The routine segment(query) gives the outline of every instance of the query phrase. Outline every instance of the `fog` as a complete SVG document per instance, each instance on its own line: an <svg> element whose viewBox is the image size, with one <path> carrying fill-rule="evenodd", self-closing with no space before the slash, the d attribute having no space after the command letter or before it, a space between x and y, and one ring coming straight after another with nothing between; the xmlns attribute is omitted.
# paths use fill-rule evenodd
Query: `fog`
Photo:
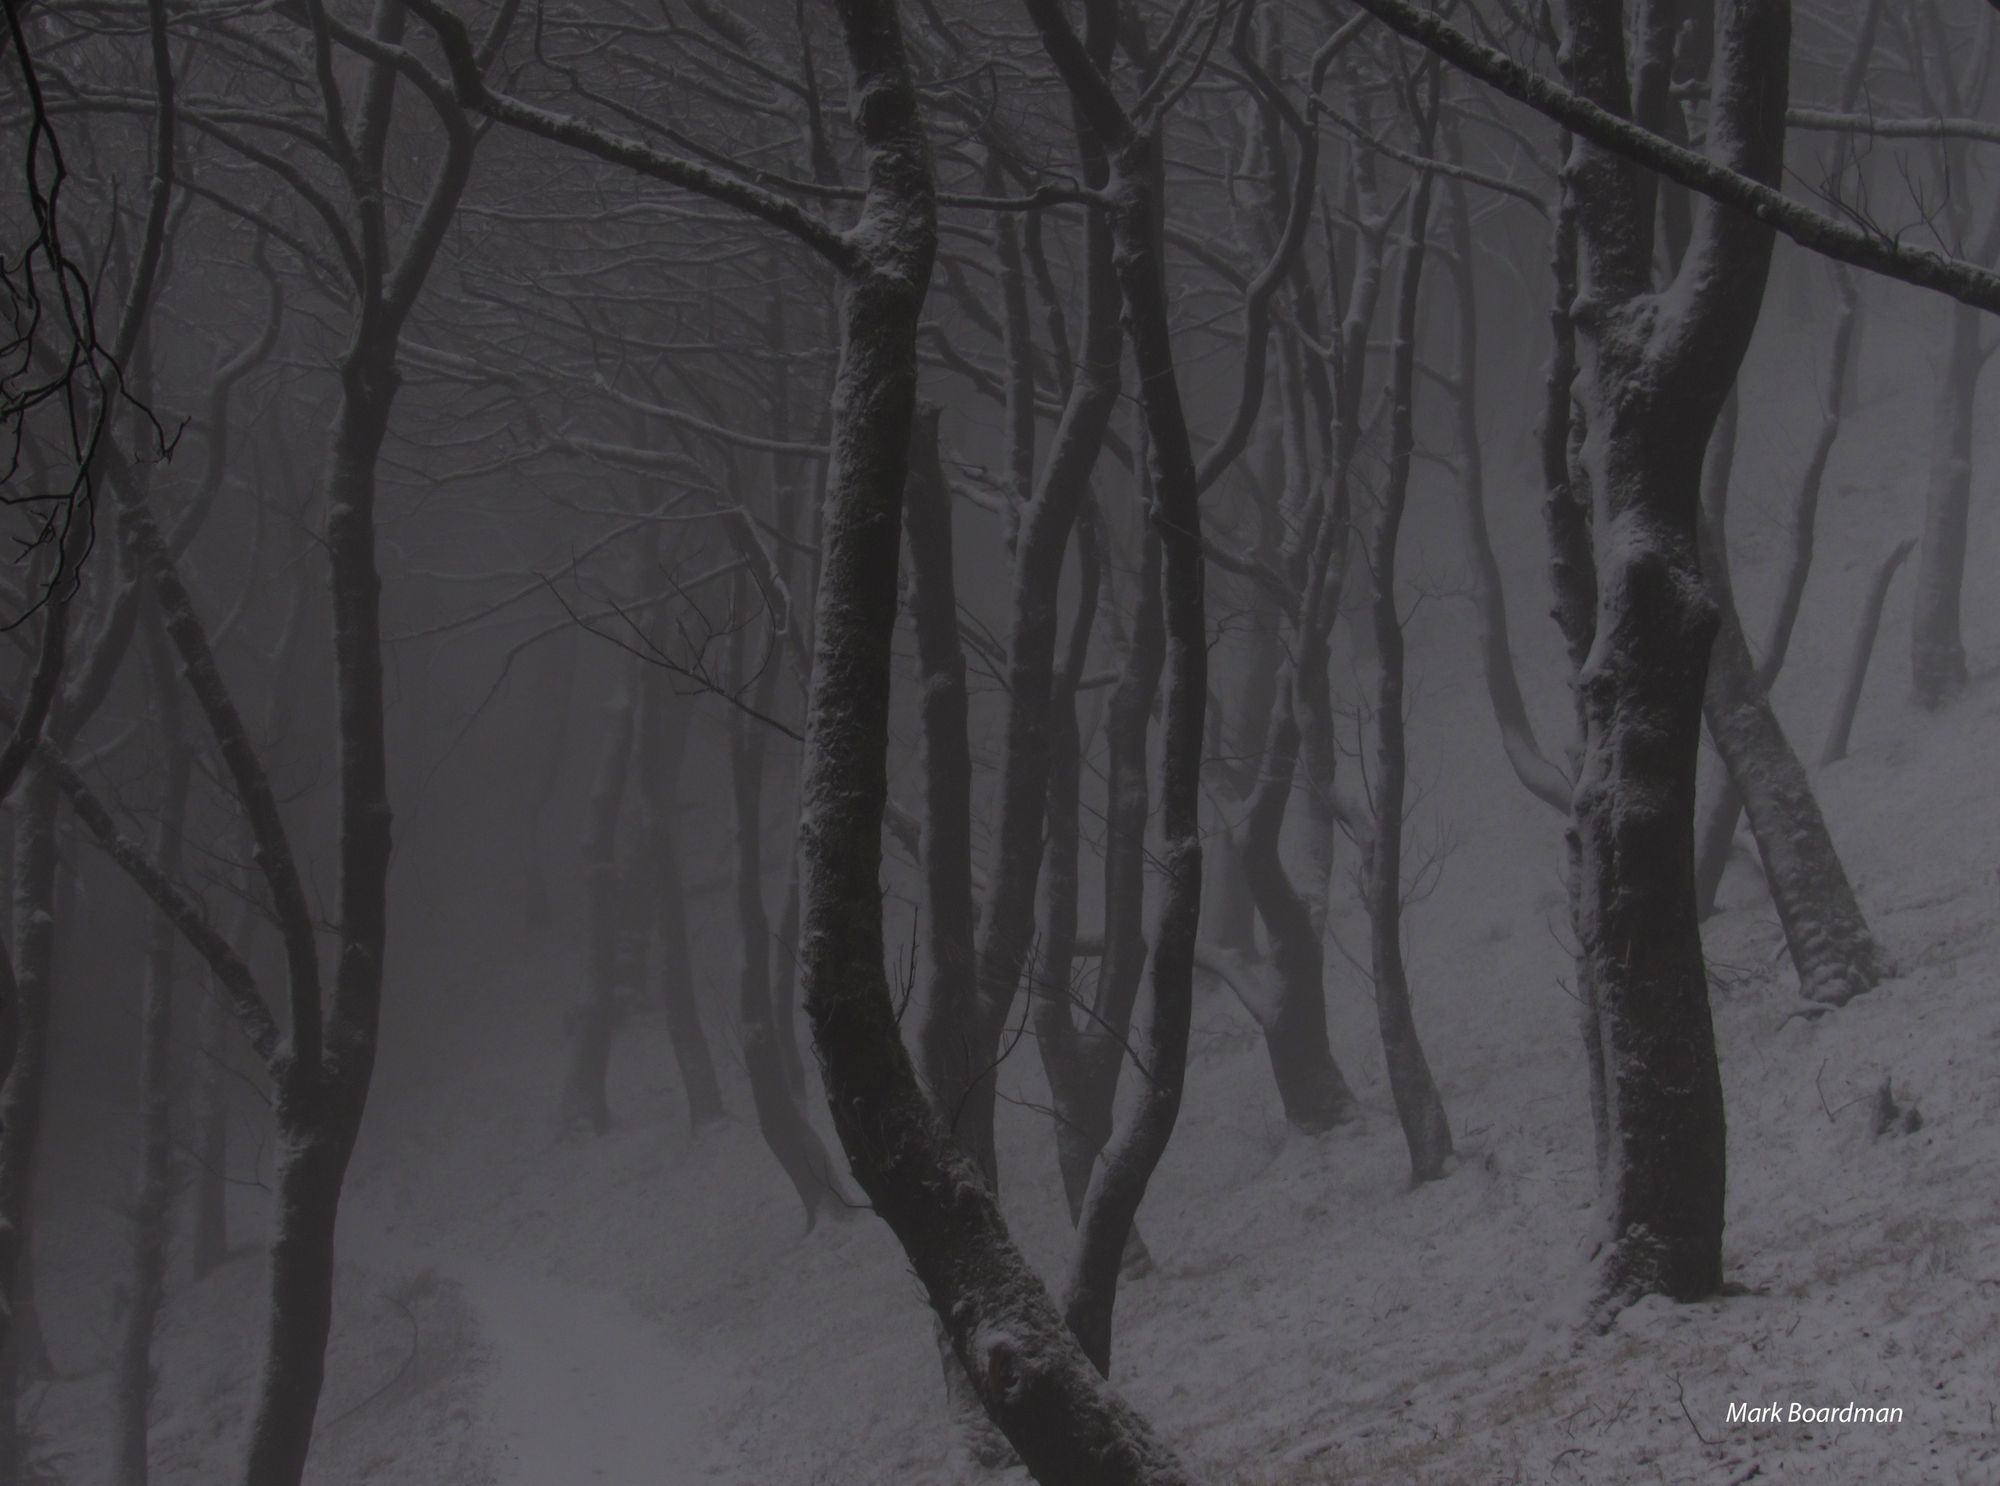
<svg viewBox="0 0 2000 1486"><path fill-rule="evenodd" d="M1965 0L1665 0L1429 10L1396 0L845 0L829 5L10 2L0 61L5 676L0 703L0 1484L1145 1483L1990 1480L1995 1365L1993 790L1992 357L2000 295L1994 10Z"/></svg>

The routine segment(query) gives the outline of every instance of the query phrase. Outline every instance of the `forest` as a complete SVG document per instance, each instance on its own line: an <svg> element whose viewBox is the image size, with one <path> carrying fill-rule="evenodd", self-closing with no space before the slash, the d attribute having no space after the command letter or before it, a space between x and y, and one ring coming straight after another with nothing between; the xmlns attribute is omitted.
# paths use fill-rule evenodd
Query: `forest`
<svg viewBox="0 0 2000 1486"><path fill-rule="evenodd" d="M1995 462L2000 291L2000 0L24 0L0 4L0 1485L743 1486L2000 1481L2000 934Z"/></svg>

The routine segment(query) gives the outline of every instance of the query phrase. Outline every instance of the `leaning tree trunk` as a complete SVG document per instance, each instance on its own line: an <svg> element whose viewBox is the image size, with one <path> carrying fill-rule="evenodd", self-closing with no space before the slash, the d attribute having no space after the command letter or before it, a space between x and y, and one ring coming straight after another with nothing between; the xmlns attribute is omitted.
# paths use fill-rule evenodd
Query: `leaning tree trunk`
<svg viewBox="0 0 2000 1486"><path fill-rule="evenodd" d="M1837 1006L1875 987L1881 972L1879 951L1830 835L1804 767L1781 729L1750 655L1727 581L1726 562L1711 542L1705 550L1719 621L1704 706L1709 729L1728 768L1730 783L1746 807L1803 997Z"/></svg>
<svg viewBox="0 0 2000 1486"><path fill-rule="evenodd" d="M146 958L141 1009L140 1158L132 1208L132 1261L116 1383L116 1466L118 1486L147 1486L149 1414L153 1390L153 1348L163 1299L173 1193L174 985L178 930L167 915L155 914ZM155 832L154 861L169 878L178 871L192 765L183 732L176 677L162 635L155 629L149 635L149 656L164 746L166 774Z"/></svg>
<svg viewBox="0 0 2000 1486"><path fill-rule="evenodd" d="M1761 656L1756 659L1754 676L1758 689L1768 697L1785 663L1812 563L1818 507L1826 469L1839 432L1859 328L1860 298L1851 273L1836 266L1836 285L1841 303L1823 379L1821 420L1794 501L1791 519L1791 543L1782 586ZM1698 835L1697 886L1699 907L1704 917L1712 913L1744 803L1732 779L1726 776L1716 790ZM1709 506L1718 550L1713 565L1726 580L1728 559L1724 515L1727 505L1727 488L1714 491ZM1722 462L1721 475L1725 480L1734 458ZM1733 425L1725 431L1732 445L1735 437Z"/></svg>
<svg viewBox="0 0 2000 1486"><path fill-rule="evenodd" d="M918 327L936 245L934 188L920 112L895 6L885 0L841 0L856 118L867 153L868 189L856 243L865 254L846 277L806 741L800 831L804 1000L823 1060L830 1106L857 1179L896 1234L987 1408L1038 1481L1083 1486L1168 1486L1191 1478L1150 1427L1097 1375L1008 1233L984 1174L938 1121L910 1064L884 968L880 877L901 506L916 393Z"/></svg>

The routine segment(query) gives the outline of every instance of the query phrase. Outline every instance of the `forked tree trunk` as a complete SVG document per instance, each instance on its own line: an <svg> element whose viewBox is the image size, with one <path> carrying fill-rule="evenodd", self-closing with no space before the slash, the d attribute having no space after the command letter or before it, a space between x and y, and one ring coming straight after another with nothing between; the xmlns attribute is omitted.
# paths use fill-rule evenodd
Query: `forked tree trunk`
<svg viewBox="0 0 2000 1486"><path fill-rule="evenodd" d="M1576 207L1584 299L1576 304L1584 433L1574 478L1594 494L1598 511L1595 635L1578 677L1584 748L1573 804L1573 913L1584 1002L1595 1014L1606 1120L1601 1298L1612 1306L1651 1293L1688 1301L1720 1290L1726 1156L1724 1107L1693 888L1694 781L1706 671L1717 622L1699 561L1700 459L1755 325L1770 259L1771 230L1730 210L1705 207L1674 280L1654 290L1656 186L1651 175L1591 145L1576 146L1564 178ZM1724 0L1718 15L1708 132L1724 163L1766 183L1782 170L1790 11L1780 0ZM1569 0L1563 67L1573 89L1620 115L1631 111L1623 8L1614 0Z"/></svg>
<svg viewBox="0 0 2000 1486"><path fill-rule="evenodd" d="M1301 746L1291 669L1285 668L1263 750L1264 768L1241 832L1240 849L1243 870L1270 942L1270 972L1276 983L1261 1030L1287 1122L1308 1133L1321 1133L1358 1117L1359 1107L1331 1052L1326 1019L1321 929L1309 903L1296 889L1279 856L1280 831L1292 791ZM1322 648L1311 649L1324 664Z"/></svg>
<svg viewBox="0 0 2000 1486"><path fill-rule="evenodd" d="M1084 1353L1108 1376L1115 1300L1126 1245L1141 1202L1177 1121L1185 1078L1202 886L1200 800L1208 679L1204 552L1200 506L1202 473L1195 460L1174 359L1163 250L1162 212L1163 150L1156 126L1134 130L1128 126L1112 155L1110 223L1119 288L1145 425L1146 510L1160 549L1160 600L1165 642L1161 687L1159 902L1150 937L1150 1002L1134 1048L1144 1077L1093 1174L1080 1221L1065 1294L1065 1316ZM1030 0L1029 11L1081 109L1091 108L1089 89L1103 84L1083 51L1066 52L1062 38L1077 43L1051 0ZM1105 42L1106 6L1092 6L1093 31Z"/></svg>
<svg viewBox="0 0 2000 1486"><path fill-rule="evenodd" d="M1097 1375L1006 1230L991 1189L933 1112L905 1051L884 967L880 875L901 507L916 394L917 334L935 246L935 200L926 139L895 5L883 0L840 0L856 119L868 158L862 258L848 270L842 307L842 343L825 514L801 810L803 988L825 1068L830 1106L857 1179L900 1241L983 1402L1038 1481L1072 1486L1177 1486L1191 1477L1145 1422Z"/></svg>

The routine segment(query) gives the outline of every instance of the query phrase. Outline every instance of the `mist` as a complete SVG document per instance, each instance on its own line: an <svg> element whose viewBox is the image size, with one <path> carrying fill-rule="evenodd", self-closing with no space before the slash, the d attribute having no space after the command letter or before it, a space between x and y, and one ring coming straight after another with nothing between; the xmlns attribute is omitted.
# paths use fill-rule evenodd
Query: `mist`
<svg viewBox="0 0 2000 1486"><path fill-rule="evenodd" d="M1584 0L1432 10L1397 0L840 0L830 5L10 1L0 44L0 626L0 1483L417 1486L1600 1482L1988 1481L1995 1469L1994 830L1993 398L1997 10L1965 0Z"/></svg>

